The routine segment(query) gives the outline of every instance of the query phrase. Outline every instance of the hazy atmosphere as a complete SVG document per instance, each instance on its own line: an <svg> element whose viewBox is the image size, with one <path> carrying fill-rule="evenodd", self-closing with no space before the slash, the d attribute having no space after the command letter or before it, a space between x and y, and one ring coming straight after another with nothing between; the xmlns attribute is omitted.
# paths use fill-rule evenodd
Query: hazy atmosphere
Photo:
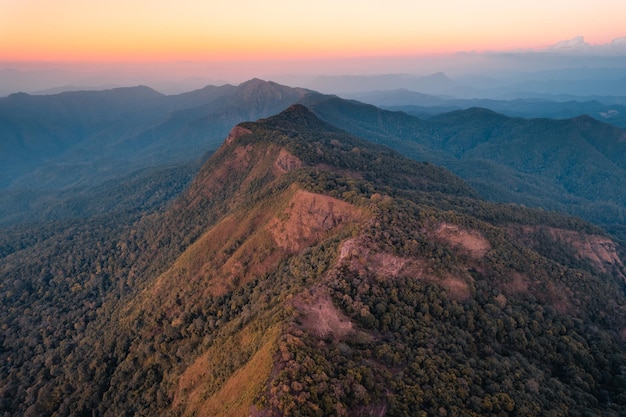
<svg viewBox="0 0 626 417"><path fill-rule="evenodd" d="M0 0L0 417L154 416L173 417L413 417L417 416L520 417L626 417L626 0L385 0L107 0Z"/></svg>
<svg viewBox="0 0 626 417"><path fill-rule="evenodd" d="M521 73L570 68L613 68L626 66L626 42L623 18L626 14L626 3L612 0L588 1L531 1L517 3L483 0L470 3L456 0L434 2L392 1L322 1L306 3L277 0L264 2L244 1L201 1L157 2L140 0L99 2L63 0L57 2L0 0L0 96L16 92L54 92L60 89L99 88L144 84L166 93L177 93L210 84L239 83L255 76L297 86L320 87L312 78L319 75L409 74L423 76L442 71L451 77L482 75L513 78Z"/></svg>

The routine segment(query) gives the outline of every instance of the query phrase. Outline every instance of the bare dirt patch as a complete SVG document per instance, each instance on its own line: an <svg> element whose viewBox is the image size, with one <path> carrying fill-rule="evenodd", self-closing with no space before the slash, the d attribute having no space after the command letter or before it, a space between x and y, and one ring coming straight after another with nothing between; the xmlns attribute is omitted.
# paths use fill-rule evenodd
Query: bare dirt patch
<svg viewBox="0 0 626 417"><path fill-rule="evenodd" d="M372 251L363 245L357 238L347 240L341 245L339 259L339 263L344 262L348 264L351 270L372 273L379 279L385 279L396 278L400 276L412 276L416 278L421 278L426 261L415 258L407 257L400 257L389 253Z"/></svg>
<svg viewBox="0 0 626 417"><path fill-rule="evenodd" d="M270 230L278 246L288 251L296 252L323 238L327 232L361 218L362 214L356 207L348 203L330 197L301 190L298 190L282 214L273 220L270 225Z"/></svg>
<svg viewBox="0 0 626 417"><path fill-rule="evenodd" d="M576 250L576 255L580 258L585 258L589 260L602 272L610 272L611 266L624 266L617 253L617 244L611 240L605 237L594 235L586 235L578 232L567 230L551 228L550 233L553 238L557 240L564 241Z"/></svg>
<svg viewBox="0 0 626 417"><path fill-rule="evenodd" d="M373 274L377 280L387 280L403 276L426 280L438 284L446 290L450 298L459 301L464 301L471 298L470 277L457 276L449 275L443 278L427 274L428 266L428 261L424 259L411 257L401 257L387 253L372 251L359 243L358 238L353 238L345 241L341 247L338 265L340 264L347 265L353 272Z"/></svg>
<svg viewBox="0 0 626 417"><path fill-rule="evenodd" d="M353 332L353 325L349 318L337 309L332 302L328 294L316 294L311 300L299 300L294 303L302 315L301 318L302 327L319 337L325 337L332 336L337 340L342 340L348 335Z"/></svg>
<svg viewBox="0 0 626 417"><path fill-rule="evenodd" d="M352 238L347 240L343 242L340 249L339 262L351 256L357 256L361 248L361 247L356 238Z"/></svg>
<svg viewBox="0 0 626 417"><path fill-rule="evenodd" d="M464 280L453 276L449 276L440 281L441 286L446 289L450 298L457 301L465 301L471 299L471 292L469 284Z"/></svg>
<svg viewBox="0 0 626 417"><path fill-rule="evenodd" d="M562 243L569 247L573 250L573 254L579 259L584 259L590 261L593 266L599 271L607 273L612 273L616 272L625 279L623 272L625 266L618 254L618 244L606 237L597 235L591 235L576 231L551 227L543 228L525 226L518 229L524 234L532 239L536 239L536 234L541 231L546 231L548 236L553 240Z"/></svg>
<svg viewBox="0 0 626 417"><path fill-rule="evenodd" d="M480 232L472 230L466 230L456 225L443 222L435 232L436 236L453 247L460 248L476 258L481 258L491 249L491 245L489 242Z"/></svg>
<svg viewBox="0 0 626 417"><path fill-rule="evenodd" d="M423 272L425 265L425 261L416 258L400 257L391 254L378 252L371 254L368 258L368 266L369 270L374 272L379 278L395 278L401 276L410 276L416 278L416 279L423 278Z"/></svg>

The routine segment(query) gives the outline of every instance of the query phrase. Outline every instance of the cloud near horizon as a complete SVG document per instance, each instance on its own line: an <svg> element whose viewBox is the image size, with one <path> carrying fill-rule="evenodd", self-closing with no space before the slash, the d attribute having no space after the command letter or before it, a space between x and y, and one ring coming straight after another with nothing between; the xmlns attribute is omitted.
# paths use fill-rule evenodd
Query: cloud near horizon
<svg viewBox="0 0 626 417"><path fill-rule="evenodd" d="M609 43L593 45L585 41L584 36L576 36L576 37L558 42L545 49L545 51L555 52L580 53L589 54L612 55L626 55L626 37L619 37L614 39Z"/></svg>
<svg viewBox="0 0 626 417"><path fill-rule="evenodd" d="M304 60L337 59L371 56L408 56L453 53L457 51L509 51L519 49L540 50L572 34L585 34L591 44L602 44L624 34L623 18L626 14L626 2L611 0L573 3L569 0L527 0L522 3L503 2L498 0L439 0L435 2L416 2L412 0L388 0L384 2L368 0L318 0L314 2L297 2L290 0L242 1L222 0L180 0L176 2L157 2L146 0L109 0L105 2L86 2L78 0L38 0L26 1L0 0L0 61L98 62L217 61Z"/></svg>

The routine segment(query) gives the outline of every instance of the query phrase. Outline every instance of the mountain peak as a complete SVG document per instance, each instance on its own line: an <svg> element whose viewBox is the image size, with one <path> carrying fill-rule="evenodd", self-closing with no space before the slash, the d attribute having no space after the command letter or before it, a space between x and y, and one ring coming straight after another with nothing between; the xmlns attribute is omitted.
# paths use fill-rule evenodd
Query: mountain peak
<svg viewBox="0 0 626 417"><path fill-rule="evenodd" d="M290 106L276 116L276 117L284 119L296 119L298 120L303 118L306 119L315 120L321 123L321 120L311 111L304 105L298 103Z"/></svg>
<svg viewBox="0 0 626 417"><path fill-rule="evenodd" d="M479 200L466 184L443 168L409 159L381 145L364 141L318 119L305 105L284 105L279 115L240 124L231 131L232 144L213 154L184 193L162 210L88 218L84 225L75 221L34 229L15 229L1 239L3 264L0 319L3 324L0 376L2 409L12 415L124 414L241 416L403 414L407 409L427 415L454 413L462 415L525 414L569 406L572 414L617 415L626 407L623 372L626 320L622 262L617 244L572 218ZM358 105L358 124L400 122L408 115ZM458 129L472 138L481 129L467 130L465 122ZM250 84L262 88L270 84L255 79ZM420 126L411 132L412 141L423 131ZM54 320L45 319L50 311L58 313ZM136 188L124 185L120 193Z"/></svg>
<svg viewBox="0 0 626 417"><path fill-rule="evenodd" d="M313 116L314 116L312 112L305 106L301 104L295 104L290 106L282 113L292 112L290 113L303 114L309 114Z"/></svg>
<svg viewBox="0 0 626 417"><path fill-rule="evenodd" d="M308 108L304 105L300 104L293 104L278 114L269 118L260 120L259 122L271 128L281 130L290 129L303 129L301 128L313 129L323 131L339 131L341 130L321 120Z"/></svg>
<svg viewBox="0 0 626 417"><path fill-rule="evenodd" d="M272 81L268 81L257 78L253 78L238 85L238 90L245 92L271 91L294 90L293 88L276 83Z"/></svg>
<svg viewBox="0 0 626 417"><path fill-rule="evenodd" d="M430 75L422 78L426 79L439 80L451 81L451 79L443 72L437 72Z"/></svg>
<svg viewBox="0 0 626 417"><path fill-rule="evenodd" d="M285 86L271 81L266 81L256 78L254 78L240 84L236 89L236 95L239 100L250 103L257 103L262 106L268 99L273 100L284 101L285 106L297 101L309 91L304 89Z"/></svg>
<svg viewBox="0 0 626 417"><path fill-rule="evenodd" d="M255 77L240 84L239 83L239 88L243 89L257 87L265 85L272 83Z"/></svg>

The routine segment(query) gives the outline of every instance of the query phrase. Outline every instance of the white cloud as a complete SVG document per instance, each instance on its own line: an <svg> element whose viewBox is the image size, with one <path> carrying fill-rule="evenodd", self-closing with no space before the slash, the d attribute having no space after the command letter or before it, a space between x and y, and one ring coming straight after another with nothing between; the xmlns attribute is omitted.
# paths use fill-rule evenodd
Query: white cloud
<svg viewBox="0 0 626 417"><path fill-rule="evenodd" d="M611 43L610 47L613 51L617 53L624 54L626 53L626 37L622 37L614 39Z"/></svg>
<svg viewBox="0 0 626 417"><path fill-rule="evenodd" d="M571 39L561 41L548 47L543 51L559 53L584 54L589 55L622 55L626 54L626 37L615 38L612 42L606 44L592 45L586 42L585 41L583 36L577 36Z"/></svg>
<svg viewBox="0 0 626 417"><path fill-rule="evenodd" d="M569 51L574 50L588 49L592 46L589 43L585 42L583 36L577 36L571 39L561 41L547 48L550 50Z"/></svg>

